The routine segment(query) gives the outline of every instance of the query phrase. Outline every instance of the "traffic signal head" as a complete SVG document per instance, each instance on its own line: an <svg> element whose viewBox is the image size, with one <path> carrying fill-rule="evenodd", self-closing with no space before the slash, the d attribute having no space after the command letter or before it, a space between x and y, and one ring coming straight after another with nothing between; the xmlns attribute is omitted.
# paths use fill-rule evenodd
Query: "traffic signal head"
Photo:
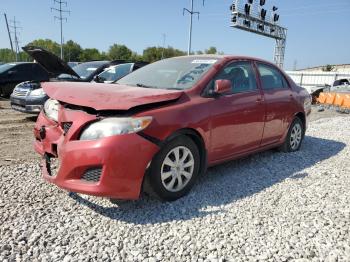
<svg viewBox="0 0 350 262"><path fill-rule="evenodd" d="M250 10L251 6L249 4L245 4L244 11L245 9L245 14L249 16L250 14Z"/></svg>
<svg viewBox="0 0 350 262"><path fill-rule="evenodd" d="M251 22L248 20L244 20L243 22L243 26L244 25L248 27L252 26L251 25Z"/></svg>
<svg viewBox="0 0 350 262"><path fill-rule="evenodd" d="M265 20L266 16L267 10L263 9L261 9L260 15L262 20Z"/></svg>

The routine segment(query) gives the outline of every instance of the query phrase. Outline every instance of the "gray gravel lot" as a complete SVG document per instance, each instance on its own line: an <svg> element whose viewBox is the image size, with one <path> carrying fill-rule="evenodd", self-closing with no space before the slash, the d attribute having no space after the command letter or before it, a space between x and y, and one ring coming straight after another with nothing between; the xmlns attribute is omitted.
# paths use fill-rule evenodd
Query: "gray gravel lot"
<svg viewBox="0 0 350 262"><path fill-rule="evenodd" d="M311 123L301 151L291 154L269 151L211 168L199 181L187 197L171 203L164 203L145 197L138 201L131 201L116 205L105 199L69 193L45 182L41 179L37 161L0 167L0 261L89 261L221 261L255 261L259 260L280 261L350 261L350 117L321 119Z"/></svg>

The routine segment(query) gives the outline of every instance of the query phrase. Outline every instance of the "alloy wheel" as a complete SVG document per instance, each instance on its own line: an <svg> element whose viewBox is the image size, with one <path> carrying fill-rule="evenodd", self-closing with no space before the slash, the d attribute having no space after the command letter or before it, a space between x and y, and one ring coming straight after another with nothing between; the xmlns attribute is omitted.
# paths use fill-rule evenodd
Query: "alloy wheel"
<svg viewBox="0 0 350 262"><path fill-rule="evenodd" d="M194 157L191 151L187 147L183 146L177 146L170 151L166 156L163 161L161 168L161 179L162 183L166 190L173 192L178 192L185 188L187 184L191 179L193 175L194 168L195 166Z"/></svg>
<svg viewBox="0 0 350 262"><path fill-rule="evenodd" d="M296 123L293 127L290 136L290 146L292 150L296 150L299 146L301 142L302 138L302 128L300 124L298 123Z"/></svg>

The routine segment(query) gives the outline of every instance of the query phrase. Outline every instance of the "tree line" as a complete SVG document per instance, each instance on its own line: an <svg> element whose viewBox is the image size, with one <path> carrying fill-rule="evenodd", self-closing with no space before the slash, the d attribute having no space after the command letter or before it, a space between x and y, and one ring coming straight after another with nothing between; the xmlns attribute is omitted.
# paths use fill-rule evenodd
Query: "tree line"
<svg viewBox="0 0 350 262"><path fill-rule="evenodd" d="M67 63L69 61L84 62L94 60L113 60L120 59L134 61L140 61L153 62L165 58L170 58L170 57L186 55L187 53L181 50L169 46L165 48L157 46L148 47L144 49L142 55L139 54L133 51L125 45L119 44L114 44L110 46L107 52L101 52L95 48L83 48L77 43L72 40L68 40L64 45L64 59ZM45 49L59 56L60 56L60 45L56 42L49 39L38 39L29 43L28 45L34 45ZM0 50L0 62L13 62L16 58L11 50L12 49L4 48ZM216 47L210 47L203 51L198 51L192 54L214 54L218 53ZM32 60L25 52L21 51L18 55L19 61L30 61Z"/></svg>

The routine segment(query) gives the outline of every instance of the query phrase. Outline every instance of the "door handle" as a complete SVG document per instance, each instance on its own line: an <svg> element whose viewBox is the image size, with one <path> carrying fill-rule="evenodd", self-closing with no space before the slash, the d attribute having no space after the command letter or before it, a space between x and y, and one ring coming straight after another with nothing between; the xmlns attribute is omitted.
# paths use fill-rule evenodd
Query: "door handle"
<svg viewBox="0 0 350 262"><path fill-rule="evenodd" d="M263 100L262 98L257 98L256 101L256 103L260 103L264 101Z"/></svg>

